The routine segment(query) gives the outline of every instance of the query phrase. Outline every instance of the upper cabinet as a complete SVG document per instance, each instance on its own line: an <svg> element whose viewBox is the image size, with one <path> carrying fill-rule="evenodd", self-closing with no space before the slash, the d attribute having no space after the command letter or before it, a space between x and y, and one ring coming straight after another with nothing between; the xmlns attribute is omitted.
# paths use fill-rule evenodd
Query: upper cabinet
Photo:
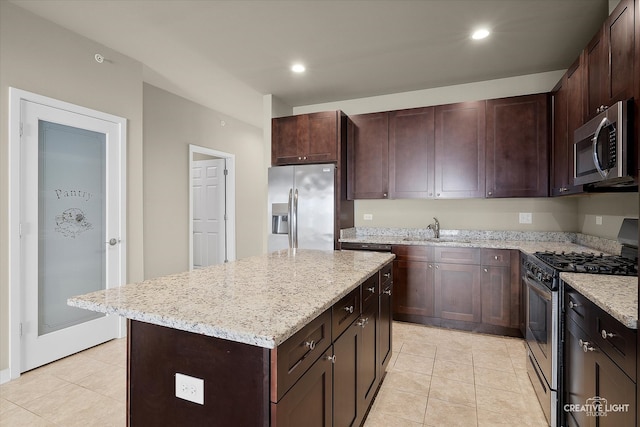
<svg viewBox="0 0 640 427"><path fill-rule="evenodd" d="M389 118L387 112L349 116L354 126L349 132L347 144L347 160L348 164L347 179L347 193L349 199L381 199L389 197L388 174L388 152Z"/></svg>
<svg viewBox="0 0 640 427"><path fill-rule="evenodd" d="M574 131L583 123L584 117L583 86L583 71L582 62L583 56L580 56L569 68L561 80L552 91L552 109L553 113L552 122L553 131L552 136L551 187L551 196L560 196L578 193L582 191L582 186L574 186L573 181L573 139Z"/></svg>
<svg viewBox="0 0 640 427"><path fill-rule="evenodd" d="M428 107L395 111L389 112L389 198L431 198L434 194L434 108Z"/></svg>
<svg viewBox="0 0 640 427"><path fill-rule="evenodd" d="M584 102L586 115L585 119L592 118L605 108L620 100L624 100L633 97L634 91L634 51L635 47L634 8L634 0L621 0L613 12L607 19L602 27L587 46L584 51L585 63L585 93Z"/></svg>
<svg viewBox="0 0 640 427"><path fill-rule="evenodd" d="M435 198L464 198L485 197L485 101L478 101L444 105L435 107Z"/></svg>
<svg viewBox="0 0 640 427"><path fill-rule="evenodd" d="M548 162L549 140L548 112L549 96L545 94L532 95L488 100L486 106L486 197L548 197Z"/></svg>
<svg viewBox="0 0 640 427"><path fill-rule="evenodd" d="M286 165L312 163L337 162L339 158L339 127L341 111L331 111L298 115L272 119L272 165Z"/></svg>

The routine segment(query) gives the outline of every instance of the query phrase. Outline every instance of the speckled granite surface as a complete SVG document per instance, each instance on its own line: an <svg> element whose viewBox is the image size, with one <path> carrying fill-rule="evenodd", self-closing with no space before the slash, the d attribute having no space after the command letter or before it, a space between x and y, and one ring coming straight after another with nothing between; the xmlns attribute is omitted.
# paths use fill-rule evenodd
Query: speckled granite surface
<svg viewBox="0 0 640 427"><path fill-rule="evenodd" d="M69 305L93 311L119 315L131 319L268 348L275 348L361 283L373 273L392 260L394 256L388 253L345 251L284 250L268 254L194 271L171 275L70 298Z"/></svg>
<svg viewBox="0 0 640 427"><path fill-rule="evenodd" d="M561 279L605 311L610 314L628 328L634 329L638 329L638 277L633 277L587 274L581 273L560 273Z"/></svg>

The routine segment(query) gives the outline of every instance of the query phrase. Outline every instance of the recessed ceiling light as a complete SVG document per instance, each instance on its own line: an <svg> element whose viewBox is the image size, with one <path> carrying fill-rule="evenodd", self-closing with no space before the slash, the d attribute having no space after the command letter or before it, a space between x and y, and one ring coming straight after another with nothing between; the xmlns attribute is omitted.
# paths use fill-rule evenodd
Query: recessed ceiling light
<svg viewBox="0 0 640 427"><path fill-rule="evenodd" d="M305 65L297 63L299 64L294 64L291 68L292 71L296 73L301 73L305 71L306 70Z"/></svg>
<svg viewBox="0 0 640 427"><path fill-rule="evenodd" d="M484 28L474 31L471 37L475 40L480 40L485 38L489 36L490 32L488 29Z"/></svg>

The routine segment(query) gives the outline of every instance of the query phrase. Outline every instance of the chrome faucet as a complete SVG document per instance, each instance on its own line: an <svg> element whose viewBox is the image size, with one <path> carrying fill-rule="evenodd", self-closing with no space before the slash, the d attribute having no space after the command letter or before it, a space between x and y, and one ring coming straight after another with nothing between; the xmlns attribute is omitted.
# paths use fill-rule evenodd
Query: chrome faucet
<svg viewBox="0 0 640 427"><path fill-rule="evenodd" d="M431 230L432 230L434 234L434 238L436 238L436 239L440 237L440 225L438 219L435 217L432 218L436 221L435 222L434 224L430 224L426 227Z"/></svg>

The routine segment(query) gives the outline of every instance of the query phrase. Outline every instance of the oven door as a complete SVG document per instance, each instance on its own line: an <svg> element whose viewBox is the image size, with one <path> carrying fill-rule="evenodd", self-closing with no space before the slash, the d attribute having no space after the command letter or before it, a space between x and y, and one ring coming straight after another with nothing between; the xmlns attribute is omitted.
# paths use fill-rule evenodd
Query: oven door
<svg viewBox="0 0 640 427"><path fill-rule="evenodd" d="M523 279L526 285L527 292L526 301L526 340L529 348L536 360L542 373L550 388L556 389L557 379L554 372L554 357L557 353L554 328L557 328L557 310L554 317L554 308L557 309L557 292L553 292L548 288L537 281L530 273L526 273Z"/></svg>

